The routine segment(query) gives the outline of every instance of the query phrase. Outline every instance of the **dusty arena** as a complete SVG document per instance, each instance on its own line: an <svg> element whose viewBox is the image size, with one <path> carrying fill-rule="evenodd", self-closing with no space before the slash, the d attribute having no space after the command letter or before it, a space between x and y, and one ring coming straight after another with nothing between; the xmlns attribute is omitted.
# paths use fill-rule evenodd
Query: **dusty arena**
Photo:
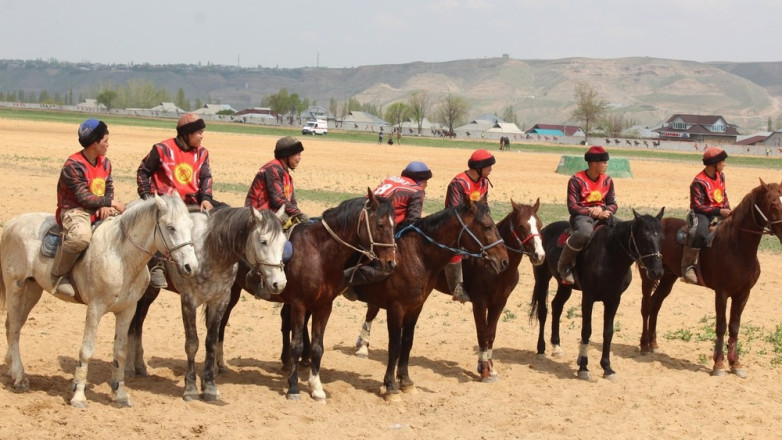
<svg viewBox="0 0 782 440"><path fill-rule="evenodd" d="M392 439L627 438L778 438L782 429L782 365L775 365L773 345L763 340L782 323L781 255L760 252L762 274L750 298L742 319L742 360L750 377L710 377L712 342L698 336L713 328L714 293L704 288L676 284L660 315L660 353L640 355L640 282L637 273L618 310L611 362L618 375L616 382L599 377L602 307L597 305L590 351L591 382L576 379L581 297L576 291L563 316L563 357L536 356L537 325L527 319L532 287L530 263L521 261L521 281L512 294L499 326L493 354L500 379L491 385L478 381L475 331L470 306L452 302L449 296L435 293L427 301L417 327L409 372L419 391L402 396L401 402L387 403L380 395L387 351L384 311L374 326L369 359L356 359L354 346L366 307L338 297L327 328L321 376L327 396L325 403L305 397L296 402L285 400L286 374L281 371L279 306L244 295L233 313L226 335L225 355L232 371L218 377L219 403L186 402L181 398L186 364L183 327L177 295L163 291L146 319L145 351L151 375L127 380L134 408L117 408L112 402L110 388L114 318L109 314L102 319L95 354L89 368L86 411L69 407L71 384L83 335L85 308L44 295L21 332L21 354L30 382L30 392L15 393L5 363L0 367L0 438L145 439L170 438L241 439L269 438ZM442 201L448 180L465 168L470 150L338 142L327 137L305 137L302 161L294 176L296 188L360 194L414 160L424 160L435 173L427 189L428 197ZM65 157L78 150L77 125L0 119L0 226L21 213L36 211L55 212L57 175ZM499 151L490 143L497 160L492 176L491 199L527 203L564 204L567 176L554 173L560 155ZM634 178L615 180L618 202L653 214L662 207L685 209L688 205L688 185L700 166L696 163L630 160ZM271 158L275 137L216 133L207 129L204 142L210 152L214 181L234 190L216 190L215 198L238 207L259 166ZM113 164L117 197L124 202L136 198L135 171L153 144L174 134L173 121L170 131L111 124L108 156ZM773 183L782 180L780 170L733 167L727 160L728 193L734 205L762 179ZM304 198L299 204L308 215L315 216L328 207ZM692 332L690 341L662 335ZM0 338L0 353L7 350L6 338ZM310 391L303 372L302 393ZM204 325L198 359L202 363ZM507 212L493 212L496 221Z"/></svg>

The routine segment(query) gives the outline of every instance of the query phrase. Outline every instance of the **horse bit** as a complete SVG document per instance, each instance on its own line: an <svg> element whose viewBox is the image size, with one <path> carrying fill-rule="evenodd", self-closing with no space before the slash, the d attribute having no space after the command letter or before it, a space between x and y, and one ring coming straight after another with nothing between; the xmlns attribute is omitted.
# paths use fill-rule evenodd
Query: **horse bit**
<svg viewBox="0 0 782 440"><path fill-rule="evenodd" d="M524 247L527 242L531 240L535 237L540 237L540 235L536 233L530 233L527 237L522 240L518 235L511 219L509 222L509 228L511 233L518 243L520 247L518 249L511 247L506 243L505 245L507 250L512 251L519 254L531 256L535 253L531 251L527 251Z"/></svg>
<svg viewBox="0 0 782 440"><path fill-rule="evenodd" d="M646 266L642 263L645 258L654 257L662 258L662 254L658 251L650 254L642 255L638 246L635 239L632 226L631 225L630 232L629 246L626 250L623 245L622 247L620 242L620 246L638 265L640 269L646 270ZM632 254L629 250L630 248L634 248L637 257ZM635 219L632 224L635 225Z"/></svg>
<svg viewBox="0 0 782 440"><path fill-rule="evenodd" d="M321 222L332 237L338 242L372 260L377 260L378 258L374 250L377 247L392 247L396 248L396 243L379 243L374 241L371 230L368 209L369 200L367 200L363 206L359 220L356 227L356 233L360 238L360 228L363 223L366 227L367 233L370 245L370 249L368 250L356 247L342 240L328 225L325 219L321 219Z"/></svg>

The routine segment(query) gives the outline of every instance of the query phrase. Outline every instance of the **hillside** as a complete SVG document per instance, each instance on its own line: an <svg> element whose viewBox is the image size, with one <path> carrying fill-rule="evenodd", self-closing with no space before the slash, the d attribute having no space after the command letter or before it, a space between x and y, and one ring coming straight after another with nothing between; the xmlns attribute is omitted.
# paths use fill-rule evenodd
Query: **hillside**
<svg viewBox="0 0 782 440"><path fill-rule="evenodd" d="M70 91L90 95L99 86L109 84L120 85L132 80L150 81L174 94L181 87L189 99L229 104L238 109L259 105L263 97L276 93L283 88L324 106L333 98L340 102L350 97L384 107L396 101L405 100L413 90L428 90L434 104L449 92L466 98L470 105L470 117L485 113L501 114L508 105L513 106L523 128L537 122L566 123L573 108L573 89L577 82L589 82L610 104L613 111L623 114L627 119L648 125L658 124L674 113L721 114L745 132L765 129L770 116L777 126L782 115L777 100L782 98L782 63L707 63L649 58L598 59L574 58L551 60L521 60L509 58L487 58L436 63L415 62L407 64L366 66L351 68L303 68L291 69L182 65L105 65L34 61L0 60L0 91L20 90L66 94Z"/></svg>

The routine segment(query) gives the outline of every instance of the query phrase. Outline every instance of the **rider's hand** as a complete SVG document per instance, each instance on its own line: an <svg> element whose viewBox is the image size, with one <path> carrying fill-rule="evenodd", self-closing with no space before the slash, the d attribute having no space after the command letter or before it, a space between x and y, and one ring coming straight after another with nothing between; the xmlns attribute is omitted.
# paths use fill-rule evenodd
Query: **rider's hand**
<svg viewBox="0 0 782 440"><path fill-rule="evenodd" d="M720 210L720 216L724 218L730 216L732 211L728 208L723 208L721 209Z"/></svg>
<svg viewBox="0 0 782 440"><path fill-rule="evenodd" d="M96 215L96 216L98 220L103 220L113 215L114 215L115 209L112 207L102 207L97 210Z"/></svg>
<svg viewBox="0 0 782 440"><path fill-rule="evenodd" d="M213 205L207 200L203 200L200 205L200 212L209 211L213 208Z"/></svg>
<svg viewBox="0 0 782 440"><path fill-rule="evenodd" d="M299 223L306 223L309 221L309 217L305 214L304 213L300 213L295 216Z"/></svg>
<svg viewBox="0 0 782 440"><path fill-rule="evenodd" d="M598 215L598 219L603 220L605 220L611 217L612 216L612 212L609 210L604 210Z"/></svg>
<svg viewBox="0 0 782 440"><path fill-rule="evenodd" d="M113 200L110 207L117 211L113 215L121 214L122 213L126 210L126 206L124 203L114 200Z"/></svg>

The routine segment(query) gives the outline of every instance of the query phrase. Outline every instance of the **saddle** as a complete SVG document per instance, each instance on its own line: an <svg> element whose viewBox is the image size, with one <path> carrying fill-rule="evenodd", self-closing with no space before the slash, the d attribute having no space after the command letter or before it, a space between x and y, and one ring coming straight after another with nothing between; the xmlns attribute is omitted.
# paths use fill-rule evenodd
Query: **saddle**
<svg viewBox="0 0 782 440"><path fill-rule="evenodd" d="M572 234L572 230L569 226L568 228L564 230L558 237L557 242L557 247L562 248L564 247L567 240ZM592 238L596 232L603 227L607 226L607 224L601 221L596 224L593 230ZM591 241L591 236L590 239L584 246L585 249Z"/></svg>
<svg viewBox="0 0 782 440"><path fill-rule="evenodd" d="M705 247L711 247L712 242L721 223L721 220L716 220L709 225L709 232L706 239ZM676 241L680 246L685 246L687 242L689 226L686 224L676 231Z"/></svg>
<svg viewBox="0 0 782 440"><path fill-rule="evenodd" d="M43 257L54 258L57 249L60 245L62 241L62 228L56 221L54 216L49 216L41 225L38 236L43 236L40 252ZM100 220L92 225L92 232L104 221Z"/></svg>

